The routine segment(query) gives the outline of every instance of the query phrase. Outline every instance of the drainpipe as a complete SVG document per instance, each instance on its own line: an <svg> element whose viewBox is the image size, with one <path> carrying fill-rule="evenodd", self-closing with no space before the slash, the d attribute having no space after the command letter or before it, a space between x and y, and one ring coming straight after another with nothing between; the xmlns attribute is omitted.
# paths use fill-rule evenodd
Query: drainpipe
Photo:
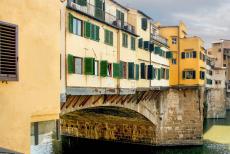
<svg viewBox="0 0 230 154"><path fill-rule="evenodd" d="M120 31L118 28L117 33L117 61L120 65L120 54L121 50L120 43ZM117 82L117 90L118 94L120 94L120 90L121 92L120 87L120 80L118 77ZM120 75L120 70L119 73Z"/></svg>

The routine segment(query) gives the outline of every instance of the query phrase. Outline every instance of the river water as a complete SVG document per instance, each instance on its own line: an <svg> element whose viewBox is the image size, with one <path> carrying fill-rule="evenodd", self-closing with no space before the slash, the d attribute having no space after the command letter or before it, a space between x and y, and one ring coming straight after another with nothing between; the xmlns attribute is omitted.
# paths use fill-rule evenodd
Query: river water
<svg viewBox="0 0 230 154"><path fill-rule="evenodd" d="M227 111L227 119L223 119L215 120L216 119L205 120L204 125L204 146L197 146L175 147L154 147L137 145L129 144L124 144L111 142L95 141L83 139L67 137L62 136L63 146L62 150L64 154L86 154L90 153L99 154L105 153L106 154L110 154L114 153L121 154L125 153L128 154L230 154L230 111Z"/></svg>

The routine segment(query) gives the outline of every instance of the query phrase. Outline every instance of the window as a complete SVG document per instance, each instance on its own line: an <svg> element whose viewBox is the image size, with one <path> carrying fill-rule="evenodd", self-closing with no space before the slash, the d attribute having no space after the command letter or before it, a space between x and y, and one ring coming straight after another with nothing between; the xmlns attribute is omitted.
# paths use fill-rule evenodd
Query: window
<svg viewBox="0 0 230 154"><path fill-rule="evenodd" d="M105 44L107 44L113 46L113 32L105 29L104 34L105 32Z"/></svg>
<svg viewBox="0 0 230 154"><path fill-rule="evenodd" d="M124 13L118 10L116 10L116 16L117 20L120 20L121 22L121 26L123 29L124 25Z"/></svg>
<svg viewBox="0 0 230 154"><path fill-rule="evenodd" d="M82 21L79 20L75 18L73 20L73 34L77 35L82 36Z"/></svg>
<svg viewBox="0 0 230 154"><path fill-rule="evenodd" d="M184 59L187 58L185 59L190 58L196 58L196 51L189 51L191 52L185 51L187 52L182 52L182 59Z"/></svg>
<svg viewBox="0 0 230 154"><path fill-rule="evenodd" d="M136 41L135 37L131 37L131 50L136 50Z"/></svg>
<svg viewBox="0 0 230 154"><path fill-rule="evenodd" d="M99 32L100 34L100 27L85 21L84 24L84 37L95 41L99 41L100 39Z"/></svg>
<svg viewBox="0 0 230 154"><path fill-rule="evenodd" d="M177 37L172 37L172 44L177 44Z"/></svg>
<svg viewBox="0 0 230 154"><path fill-rule="evenodd" d="M177 63L176 59L172 59L172 64L177 64Z"/></svg>
<svg viewBox="0 0 230 154"><path fill-rule="evenodd" d="M124 33L122 35L122 46L127 48L128 46L128 35Z"/></svg>
<svg viewBox="0 0 230 154"><path fill-rule="evenodd" d="M205 72L201 71L200 71L200 79L203 80L205 79Z"/></svg>
<svg viewBox="0 0 230 154"><path fill-rule="evenodd" d="M227 58L226 54L225 56L224 54L224 60L228 59Z"/></svg>
<svg viewBox="0 0 230 154"><path fill-rule="evenodd" d="M99 61L96 60L95 63L94 68L95 76L99 76Z"/></svg>
<svg viewBox="0 0 230 154"><path fill-rule="evenodd" d="M128 78L130 79L134 79L134 63L133 62L129 62L128 65Z"/></svg>
<svg viewBox="0 0 230 154"><path fill-rule="evenodd" d="M146 18L142 18L141 22L142 28L142 29L146 31L148 27L148 19Z"/></svg>
<svg viewBox="0 0 230 154"><path fill-rule="evenodd" d="M143 47L143 38L140 38L138 41L138 46L141 50Z"/></svg>
<svg viewBox="0 0 230 154"><path fill-rule="evenodd" d="M183 79L195 79L196 77L196 72L194 71L183 71Z"/></svg>
<svg viewBox="0 0 230 154"><path fill-rule="evenodd" d="M139 70L139 64L134 65L136 66L135 69L136 67L135 72L136 81L137 80L139 80L139 73L140 75Z"/></svg>
<svg viewBox="0 0 230 154"><path fill-rule="evenodd" d="M215 80L215 84L218 85L222 84L221 83L221 81L219 80Z"/></svg>
<svg viewBox="0 0 230 154"><path fill-rule="evenodd" d="M112 77L112 64L110 63L108 63L107 68L107 74L108 72L107 76L109 77Z"/></svg>
<svg viewBox="0 0 230 154"><path fill-rule="evenodd" d="M75 57L74 60L74 69L76 74L82 74L83 70L82 72L82 63L83 59L78 57Z"/></svg>
<svg viewBox="0 0 230 154"><path fill-rule="evenodd" d="M166 69L165 68L161 68L161 79L166 79Z"/></svg>
<svg viewBox="0 0 230 154"><path fill-rule="evenodd" d="M227 67L227 64L223 64L223 67Z"/></svg>
<svg viewBox="0 0 230 154"><path fill-rule="evenodd" d="M141 79L146 79L146 72L145 63L141 63Z"/></svg>
<svg viewBox="0 0 230 154"><path fill-rule="evenodd" d="M3 22L0 21L0 67L0 80L7 81L17 81L18 79L18 56L17 58L18 52L18 48L17 44L18 40L18 26Z"/></svg>

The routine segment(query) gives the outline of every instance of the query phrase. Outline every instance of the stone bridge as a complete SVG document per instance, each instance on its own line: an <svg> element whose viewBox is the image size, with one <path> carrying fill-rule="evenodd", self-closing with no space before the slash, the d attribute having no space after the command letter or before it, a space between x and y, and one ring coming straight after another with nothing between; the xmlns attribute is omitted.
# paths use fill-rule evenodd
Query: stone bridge
<svg viewBox="0 0 230 154"><path fill-rule="evenodd" d="M62 135L91 139L104 140L142 144L149 145L198 145L202 144L203 116L203 102L202 89L198 88L193 89L185 89L181 90L177 89L171 89L162 91L156 90L145 91L137 92L132 95L119 95L77 96L68 96L66 102L62 105L61 120L61 131Z"/></svg>

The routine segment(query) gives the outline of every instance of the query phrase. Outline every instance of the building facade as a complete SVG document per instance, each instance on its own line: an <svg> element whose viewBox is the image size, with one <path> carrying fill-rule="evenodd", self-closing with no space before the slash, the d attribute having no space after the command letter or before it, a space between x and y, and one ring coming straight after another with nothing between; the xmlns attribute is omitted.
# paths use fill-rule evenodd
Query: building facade
<svg viewBox="0 0 230 154"><path fill-rule="evenodd" d="M14 0L0 0L0 7L0 77L0 102L1 106L0 111L0 147L2 147L23 153L30 153L30 145L34 146L39 144L43 141L43 136L48 134L56 136L56 120L59 119L60 107L60 102L59 98L60 94L60 71L59 67L60 43L60 34L59 15L60 1L53 0L49 3L45 0L38 1L34 0L12 1ZM43 126L46 124L47 128Z"/></svg>
<svg viewBox="0 0 230 154"><path fill-rule="evenodd" d="M170 78L170 86L204 86L205 80L205 71L206 73L205 64L205 55L206 55L204 47L204 43L202 39L198 37L188 37L187 34L187 29L184 23L182 22L177 26L160 26L160 34L166 38L168 39L169 48L172 52L173 54L172 59L170 63L170 73L173 77L174 78Z"/></svg>

